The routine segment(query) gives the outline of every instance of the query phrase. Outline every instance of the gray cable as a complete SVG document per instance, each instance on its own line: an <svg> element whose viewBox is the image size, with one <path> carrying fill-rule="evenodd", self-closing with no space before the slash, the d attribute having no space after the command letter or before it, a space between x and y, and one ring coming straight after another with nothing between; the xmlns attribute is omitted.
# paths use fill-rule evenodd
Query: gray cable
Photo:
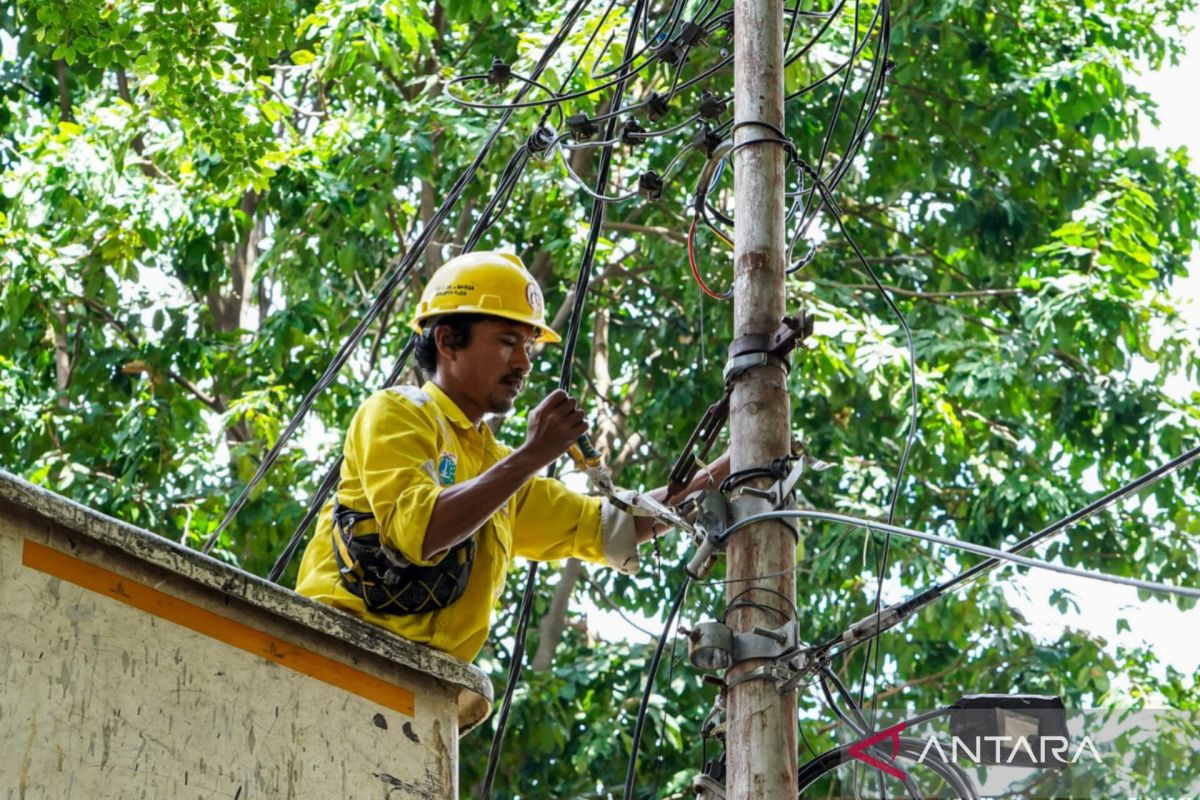
<svg viewBox="0 0 1200 800"><path fill-rule="evenodd" d="M811 510L779 510L750 516L735 523L718 539L722 544L736 531L759 522L787 518L809 519L850 525L877 531L905 536L1031 567L1084 578L1128 586L1146 591L1170 594L1200 599L1200 589L1167 585L1162 583L1055 564L1044 560L1022 556L994 548L885 523L841 514Z"/></svg>

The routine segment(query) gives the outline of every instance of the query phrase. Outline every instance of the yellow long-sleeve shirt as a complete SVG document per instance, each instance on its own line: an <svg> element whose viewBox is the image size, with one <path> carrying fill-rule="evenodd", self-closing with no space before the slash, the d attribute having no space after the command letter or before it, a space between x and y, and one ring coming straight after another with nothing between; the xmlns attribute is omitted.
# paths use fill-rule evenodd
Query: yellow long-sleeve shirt
<svg viewBox="0 0 1200 800"><path fill-rule="evenodd" d="M297 592L344 609L411 640L424 643L468 661L474 659L486 641L493 608L503 589L505 574L514 555L540 561L572 557L609 564L628 573L637 571L636 535L632 518L600 500L573 493L555 479L536 477L528 482L475 533L476 557L464 595L443 610L403 616L369 613L363 601L342 585L333 551L332 504L323 508L315 534L306 549L299 569ZM341 503L355 510L372 512L379 524L380 541L416 565L436 563L421 558L426 529L439 494L449 485L475 478L512 451L496 441L487 425L473 426L454 402L431 381L421 387L394 387L374 393L359 407L348 428L337 495Z"/></svg>

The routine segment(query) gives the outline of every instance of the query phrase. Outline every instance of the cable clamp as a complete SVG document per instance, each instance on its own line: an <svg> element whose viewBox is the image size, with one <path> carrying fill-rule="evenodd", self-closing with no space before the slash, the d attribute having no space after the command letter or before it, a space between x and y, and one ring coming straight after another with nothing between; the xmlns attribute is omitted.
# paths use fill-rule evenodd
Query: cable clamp
<svg viewBox="0 0 1200 800"><path fill-rule="evenodd" d="M727 691L735 686L754 680L765 680L775 683L777 688L781 682L791 678L791 672L775 663L761 666L732 678L726 680L725 687Z"/></svg>
<svg viewBox="0 0 1200 800"><path fill-rule="evenodd" d="M654 170L650 170L639 176L638 193L648 200L656 200L660 198L664 189L664 182L662 177Z"/></svg>
<svg viewBox="0 0 1200 800"><path fill-rule="evenodd" d="M676 42L688 47L694 47L705 43L706 32L703 26L695 24L694 22L686 21L683 26Z"/></svg>
<svg viewBox="0 0 1200 800"><path fill-rule="evenodd" d="M721 491L707 490L700 497L695 527L696 550L685 568L686 574L694 580L704 580L709 575L724 548L722 538L730 523L730 508L726 497Z"/></svg>
<svg viewBox="0 0 1200 800"><path fill-rule="evenodd" d="M796 461L790 472L783 478L775 483L771 488L776 508L781 509L790 504L798 481L808 464L807 457L802 455Z"/></svg>
<svg viewBox="0 0 1200 800"><path fill-rule="evenodd" d="M646 110L648 118L652 121L656 121L665 116L670 111L669 102L669 98L657 92L653 92L643 101L643 106Z"/></svg>
<svg viewBox="0 0 1200 800"><path fill-rule="evenodd" d="M702 771L695 776L692 785L692 790L699 800L725 800L726 761L725 754L721 753L704 764ZM724 734L722 733L719 738L724 742ZM705 738L709 738L709 735L702 733Z"/></svg>
<svg viewBox="0 0 1200 800"><path fill-rule="evenodd" d="M801 309L797 316L784 316L779 327L773 334L749 334L738 337L729 346L729 360L724 371L724 379L727 386L747 370L769 363L772 357L788 372L791 367L787 357L799 342L811 335L814 329L814 317L805 309Z"/></svg>
<svg viewBox="0 0 1200 800"><path fill-rule="evenodd" d="M586 113L580 112L567 117L565 121L567 126L571 132L576 141L585 141L597 134L598 130L597 126L589 117Z"/></svg>
<svg viewBox="0 0 1200 800"><path fill-rule="evenodd" d="M656 54L661 61L670 66L681 66L686 59L686 55L684 49L676 42L671 42L658 50Z"/></svg>
<svg viewBox="0 0 1200 800"><path fill-rule="evenodd" d="M702 93L699 108L699 112L701 116L707 119L715 119L721 116L726 111L727 107L726 103L718 96L712 92L707 90Z"/></svg>
<svg viewBox="0 0 1200 800"><path fill-rule="evenodd" d="M818 666L817 662L811 658L807 650L800 650L781 659L775 665L781 677L776 683L777 691L781 694L787 694L799 687Z"/></svg>
<svg viewBox="0 0 1200 800"><path fill-rule="evenodd" d="M494 57L490 68L487 73L487 81L489 85L499 88L504 88L511 81L513 74L510 66L498 57Z"/></svg>
<svg viewBox="0 0 1200 800"><path fill-rule="evenodd" d="M724 784L705 774L699 774L694 778L691 789L695 796L700 800L726 800L726 796Z"/></svg>
<svg viewBox="0 0 1200 800"><path fill-rule="evenodd" d="M734 634L734 664L748 660L769 659L775 660L795 649L797 638L797 620L790 620L781 626L772 629L756 627L749 632Z"/></svg>
<svg viewBox="0 0 1200 800"><path fill-rule="evenodd" d="M637 146L643 143L646 130L633 119L629 118L622 126L620 136L620 140L623 145L632 147Z"/></svg>
<svg viewBox="0 0 1200 800"><path fill-rule="evenodd" d="M713 131L710 126L705 125L694 134L690 143L692 147L704 153L710 159L723 140L721 136Z"/></svg>
<svg viewBox="0 0 1200 800"><path fill-rule="evenodd" d="M536 154L544 152L549 149L555 138L555 133L553 129L545 125L539 125L527 139L525 145L527 151L531 154Z"/></svg>
<svg viewBox="0 0 1200 800"><path fill-rule="evenodd" d="M770 660L774 662L795 652L797 640L797 621L792 619L776 628L755 627L749 632L734 633L726 623L714 621L699 623L687 633L689 641L689 660L696 669L711 671L727 669L743 662L753 660ZM727 688L735 683L727 681Z"/></svg>
<svg viewBox="0 0 1200 800"><path fill-rule="evenodd" d="M775 363L787 374L790 370L790 364L785 360L767 352L759 351L760 352L746 353L732 358L726 363L723 373L723 378L726 384L730 384L737 378L749 370Z"/></svg>
<svg viewBox="0 0 1200 800"><path fill-rule="evenodd" d="M770 513L780 508L774 501L774 486L770 489L758 489L743 486L738 489L736 495L730 502L733 523L752 516ZM794 518L778 518L768 522L780 524L791 532L798 543L800 539L798 524ZM722 546L727 542L728 536L723 535L721 540ZM743 532L743 529L733 533L737 534Z"/></svg>

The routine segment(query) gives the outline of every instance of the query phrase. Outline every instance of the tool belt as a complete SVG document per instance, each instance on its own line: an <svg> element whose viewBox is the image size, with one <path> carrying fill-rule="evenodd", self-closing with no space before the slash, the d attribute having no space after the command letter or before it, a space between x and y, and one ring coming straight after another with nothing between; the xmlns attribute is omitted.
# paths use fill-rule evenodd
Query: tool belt
<svg viewBox="0 0 1200 800"><path fill-rule="evenodd" d="M377 525L375 532L355 534L355 528L361 523L376 520L372 513L355 511L341 504L335 497L333 511L333 549L343 584L349 591L363 600L368 610L374 613L408 615L444 609L460 598L465 591L476 552L474 537L469 538L450 549L437 564L430 566L415 565L401 557L397 552L381 545Z"/></svg>

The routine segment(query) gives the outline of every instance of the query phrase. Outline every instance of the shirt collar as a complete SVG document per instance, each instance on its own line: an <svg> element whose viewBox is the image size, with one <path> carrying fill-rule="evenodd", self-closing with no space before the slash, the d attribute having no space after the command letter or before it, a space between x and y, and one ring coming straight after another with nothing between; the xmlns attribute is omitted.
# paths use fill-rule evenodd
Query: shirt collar
<svg viewBox="0 0 1200 800"><path fill-rule="evenodd" d="M473 429L477 428L470 421L463 412L446 393L431 380L426 382L422 388L425 392L431 396L441 412L460 428Z"/></svg>

